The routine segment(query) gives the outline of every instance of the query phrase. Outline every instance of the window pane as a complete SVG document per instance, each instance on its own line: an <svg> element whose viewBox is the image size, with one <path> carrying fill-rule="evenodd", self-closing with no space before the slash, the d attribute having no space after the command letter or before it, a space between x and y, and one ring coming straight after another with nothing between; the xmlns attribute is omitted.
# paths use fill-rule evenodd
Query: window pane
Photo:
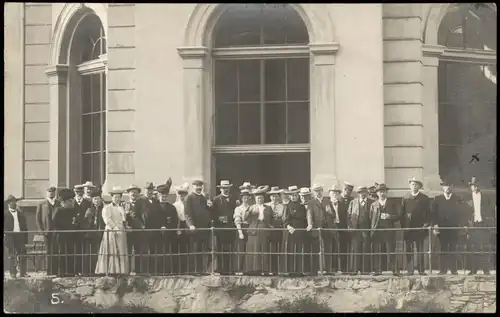
<svg viewBox="0 0 500 317"><path fill-rule="evenodd" d="M287 94L288 92L287 101L309 101L309 76L310 66L308 58L296 58L294 59L287 59Z"/></svg>
<svg viewBox="0 0 500 317"><path fill-rule="evenodd" d="M91 154L83 154L82 157L82 178L85 180L90 180L92 176L92 163Z"/></svg>
<svg viewBox="0 0 500 317"><path fill-rule="evenodd" d="M243 60L238 62L239 66L239 87L240 101L260 102L260 60Z"/></svg>
<svg viewBox="0 0 500 317"><path fill-rule="evenodd" d="M102 163L101 162L101 153L93 153L92 155L91 153L92 161L92 175L90 180L95 183L96 183L100 182L101 178L101 176L100 172Z"/></svg>
<svg viewBox="0 0 500 317"><path fill-rule="evenodd" d="M82 113L87 113L91 111L91 76L82 76L80 77L81 81L81 85L82 109Z"/></svg>
<svg viewBox="0 0 500 317"><path fill-rule="evenodd" d="M217 24L215 31L215 47L247 46L266 45L301 44L307 44L309 40L306 26L295 10L289 4L254 3L252 4L226 4L226 10L222 15Z"/></svg>
<svg viewBox="0 0 500 317"><path fill-rule="evenodd" d="M107 90L106 85L106 77L105 73L101 73L103 74L100 74L101 78L101 91L102 97L101 95L102 105L102 109L103 111L107 109L106 100L106 94Z"/></svg>
<svg viewBox="0 0 500 317"><path fill-rule="evenodd" d="M238 101L238 61L215 61L215 98L216 102L234 102Z"/></svg>
<svg viewBox="0 0 500 317"><path fill-rule="evenodd" d="M440 145L439 160L439 169L441 177L453 183L467 187L467 182L473 175L488 185L495 172L494 159L496 155L496 80L491 71L494 67L462 63L440 62L439 71L439 110L438 114L439 126L439 141ZM472 156L477 154L480 160L471 162Z"/></svg>
<svg viewBox="0 0 500 317"><path fill-rule="evenodd" d="M102 173L101 177L100 184L104 184L105 180L106 171L107 153L107 152L103 152L102 157L102 162L101 160L102 168Z"/></svg>
<svg viewBox="0 0 500 317"><path fill-rule="evenodd" d="M253 184L262 185L278 186L281 188L286 188L293 185L300 187L310 186L310 153L276 153L278 154L266 155L249 154L243 155L216 155L215 159L216 169L216 179L217 183L224 179L228 179L238 186L233 186L236 195L239 187L244 181L248 181Z"/></svg>
<svg viewBox="0 0 500 317"><path fill-rule="evenodd" d="M91 90L92 108L92 112L96 112L101 111L101 95L102 97L101 90L101 78L100 74L93 74L95 75L90 75L91 79L91 85L92 83Z"/></svg>
<svg viewBox="0 0 500 317"><path fill-rule="evenodd" d="M216 105L216 129L215 127L216 135L216 145L231 145L238 144L238 105L236 104L220 103Z"/></svg>
<svg viewBox="0 0 500 317"><path fill-rule="evenodd" d="M92 125L92 151L99 151L101 150L100 145L101 147L100 141L102 137L101 132L101 120L100 122L101 117L99 113L95 114L91 114Z"/></svg>
<svg viewBox="0 0 500 317"><path fill-rule="evenodd" d="M80 51L82 52L81 58L81 62L84 62L92 60L97 59L100 54L101 50L100 45L105 45L105 42L99 41L97 40L103 36L104 36L104 31L100 20L97 15L93 14L89 14L80 22L78 27L75 33L75 42L84 44ZM105 51L104 47L101 48Z"/></svg>
<svg viewBox="0 0 500 317"><path fill-rule="evenodd" d="M286 60L284 59L278 59L274 60L264 60L265 72L265 101L286 101L286 74L285 70Z"/></svg>
<svg viewBox="0 0 500 317"><path fill-rule="evenodd" d="M275 103L269 104L265 104L265 130L266 144L286 144L286 104L282 103Z"/></svg>
<svg viewBox="0 0 500 317"><path fill-rule="evenodd" d="M310 120L309 115L310 111L308 102L300 102L298 103L288 103L288 109L287 107L288 117L288 142L286 142L290 144L299 143L309 143L310 137Z"/></svg>
<svg viewBox="0 0 500 317"><path fill-rule="evenodd" d="M92 146L91 141L92 141L91 137L92 125L91 120L91 116L89 115L85 115L83 116L82 117L82 152L88 152L92 151Z"/></svg>
<svg viewBox="0 0 500 317"><path fill-rule="evenodd" d="M240 145L255 144L261 144L261 108L260 104L240 104L240 109L239 107L240 115L239 119L240 125Z"/></svg>
<svg viewBox="0 0 500 317"><path fill-rule="evenodd" d="M101 139L102 137L102 149L105 150L106 150L106 137L107 133L106 122L106 112L102 112L101 114L102 120Z"/></svg>

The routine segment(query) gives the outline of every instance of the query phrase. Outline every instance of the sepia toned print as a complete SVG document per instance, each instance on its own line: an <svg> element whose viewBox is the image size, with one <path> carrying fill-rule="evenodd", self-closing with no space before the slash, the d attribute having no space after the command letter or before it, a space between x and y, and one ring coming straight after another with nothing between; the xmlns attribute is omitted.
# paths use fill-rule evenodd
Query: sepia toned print
<svg viewBox="0 0 500 317"><path fill-rule="evenodd" d="M274 294L286 288L279 283L297 283L310 276L326 282L388 280L391 285L441 278L448 282L456 275L472 281L477 276L489 283L496 277L496 36L497 6L491 3L396 4L308 3L301 4L253 3L224 4L192 3L31 3L5 3L4 24L4 151L4 287L9 294L9 285L31 285L34 278L61 284L70 281L96 289L107 279L151 285L152 281L190 278L204 285L208 274L215 281L239 281L243 274L259 286L263 278L276 281L260 288ZM271 299L274 308L266 311L257 296L266 296L239 284L253 296L225 289L233 304L208 304L212 299L199 288L192 292L206 303L183 302L171 292L172 304L133 304L160 312L296 312L371 311L367 308L339 306L343 299L298 291L308 299L291 298L288 304ZM63 312L63 302L78 310L75 298L60 292L31 308L23 299L40 296L31 292L28 297L13 291L3 308L12 312ZM481 312L489 307L466 301L463 307L447 296L444 312ZM106 307L129 307L127 296L137 298L137 284L126 294L107 296ZM102 308L103 294L79 289L81 301ZM390 296L373 304L380 311L379 302L391 302ZM294 305L317 305L313 308L290 308ZM424 303L423 296L407 302Z"/></svg>

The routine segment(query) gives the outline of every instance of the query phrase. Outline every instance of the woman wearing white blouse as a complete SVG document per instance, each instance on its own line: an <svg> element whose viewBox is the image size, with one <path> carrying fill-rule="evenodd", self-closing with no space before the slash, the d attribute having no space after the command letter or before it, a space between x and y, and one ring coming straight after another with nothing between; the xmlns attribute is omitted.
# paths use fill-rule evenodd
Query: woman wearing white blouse
<svg viewBox="0 0 500 317"><path fill-rule="evenodd" d="M173 205L176 209L179 221L178 228L180 229L177 233L177 247L171 251L177 253L177 255L173 256L173 272L179 274L187 272L187 255L189 243L189 236L187 231L188 227L187 227L184 209L184 202L189 190L189 186L186 182L184 184L175 188L177 194L177 198Z"/></svg>
<svg viewBox="0 0 500 317"><path fill-rule="evenodd" d="M114 187L110 192L112 199L112 203L105 206L102 212L102 217L105 224L105 230L100 247L96 270L97 274L129 274L129 267L127 249L127 238L125 230L125 211L120 204L123 192L120 188Z"/></svg>

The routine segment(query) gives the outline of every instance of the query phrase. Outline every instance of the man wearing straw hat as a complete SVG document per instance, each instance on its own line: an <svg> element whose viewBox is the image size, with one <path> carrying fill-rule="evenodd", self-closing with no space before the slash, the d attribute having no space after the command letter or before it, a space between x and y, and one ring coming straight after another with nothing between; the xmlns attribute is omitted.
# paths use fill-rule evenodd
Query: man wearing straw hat
<svg viewBox="0 0 500 317"><path fill-rule="evenodd" d="M274 230L270 232L270 272L273 274L278 274L279 268L283 266L280 263L280 253L282 249L283 235L283 231L280 229L284 228L284 217L285 209L284 205L279 202L280 196L284 191L277 186L273 186L267 194L270 196L271 201L265 204L272 208L273 213L272 222L272 226Z"/></svg>
<svg viewBox="0 0 500 317"><path fill-rule="evenodd" d="M466 196L465 201L467 201L469 226L474 228L495 227L495 200L480 191L480 185L476 178L472 177L471 181L468 183L472 192ZM491 243L494 236L491 230L483 229L471 229L467 247L468 252L485 252L495 255L496 253ZM491 266L489 254L479 254L470 254L468 263L471 269L470 275L477 274L478 269L482 269L485 275L489 275Z"/></svg>
<svg viewBox="0 0 500 317"><path fill-rule="evenodd" d="M90 200L92 199L91 195L94 190L97 189L97 185L96 187L91 181L88 181L81 185L82 187L83 185L84 191L83 197L86 199Z"/></svg>
<svg viewBox="0 0 500 317"><path fill-rule="evenodd" d="M236 207L236 199L230 195L230 190L233 185L229 180L221 180L219 185L217 186L220 190L220 195L213 198L212 215L215 229L216 247L216 252L224 252L216 254L216 263L212 263L214 266L214 271L221 274L228 274L235 271L237 267L231 268L231 255L236 239L236 235L233 216L234 211Z"/></svg>
<svg viewBox="0 0 500 317"><path fill-rule="evenodd" d="M56 197L56 192L57 190L55 186L50 186L47 190L46 199L41 202L37 207L36 214L36 223L39 234L42 234L44 239L45 247L47 253L46 262L46 267L49 268L51 267L52 256L51 255L52 250L51 245L52 240L50 231L52 227L52 214L55 209L59 203ZM54 275L50 274L48 271L48 275Z"/></svg>
<svg viewBox="0 0 500 317"><path fill-rule="evenodd" d="M343 198L342 200L341 192L342 192L339 186L333 185L329 192L330 199L332 203L333 209L335 216L334 220L337 228L342 229L347 229L347 212L349 206ZM339 265L338 269L343 272L348 272L348 268L347 263L350 237L348 231L338 231L338 239L334 249L336 252L340 253L339 258Z"/></svg>
<svg viewBox="0 0 500 317"><path fill-rule="evenodd" d="M431 222L430 201L429 197L421 192L420 191L424 183L414 177L408 180L410 188L410 192L404 195L402 199L402 205L400 222L402 228L411 229L419 229L417 230L407 230L403 231L403 235L406 247L407 270L409 275L413 275L415 270L414 259L414 252L416 251L417 255L416 268L420 275L425 275L424 255L424 242L428 235L428 230L425 230Z"/></svg>
<svg viewBox="0 0 500 317"><path fill-rule="evenodd" d="M24 213L18 208L17 203L18 199L12 195L9 195L5 201L6 208L4 208L4 242L6 246L9 257L9 273L12 278L16 278L17 272L17 265L19 262L19 269L20 277L26 277L26 250L25 246L28 239L26 219Z"/></svg>
<svg viewBox="0 0 500 317"><path fill-rule="evenodd" d="M346 182L344 181L342 190L341 195L342 201L343 199L348 207L350 203L354 198L352 197L352 193L354 189L354 185L348 182Z"/></svg>

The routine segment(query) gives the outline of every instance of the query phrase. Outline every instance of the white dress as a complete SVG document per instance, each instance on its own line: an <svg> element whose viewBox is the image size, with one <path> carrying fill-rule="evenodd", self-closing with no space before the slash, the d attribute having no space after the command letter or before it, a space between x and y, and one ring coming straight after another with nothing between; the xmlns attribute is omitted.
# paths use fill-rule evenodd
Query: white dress
<svg viewBox="0 0 500 317"><path fill-rule="evenodd" d="M123 207L112 204L108 204L103 208L102 215L103 220L106 226L100 247L96 270L96 274L129 274L129 268L127 246L127 237L124 228L125 212Z"/></svg>

